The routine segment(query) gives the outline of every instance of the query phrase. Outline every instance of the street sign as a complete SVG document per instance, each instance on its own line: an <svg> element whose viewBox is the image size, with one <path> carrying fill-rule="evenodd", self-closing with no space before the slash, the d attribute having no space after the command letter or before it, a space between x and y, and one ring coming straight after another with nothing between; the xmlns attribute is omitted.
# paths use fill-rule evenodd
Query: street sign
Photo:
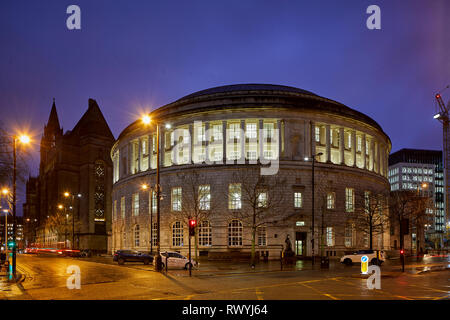
<svg viewBox="0 0 450 320"><path fill-rule="evenodd" d="M361 259L361 273L363 274L367 274L368 272L368 256L362 256Z"/></svg>

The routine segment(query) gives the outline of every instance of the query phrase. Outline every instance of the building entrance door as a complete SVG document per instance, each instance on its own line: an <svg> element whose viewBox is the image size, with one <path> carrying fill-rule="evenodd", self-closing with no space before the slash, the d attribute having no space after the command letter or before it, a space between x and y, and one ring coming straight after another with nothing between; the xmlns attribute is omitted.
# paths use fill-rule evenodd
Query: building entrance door
<svg viewBox="0 0 450 320"><path fill-rule="evenodd" d="M296 256L301 257L307 256L306 255L306 232L296 232L295 247L295 252Z"/></svg>

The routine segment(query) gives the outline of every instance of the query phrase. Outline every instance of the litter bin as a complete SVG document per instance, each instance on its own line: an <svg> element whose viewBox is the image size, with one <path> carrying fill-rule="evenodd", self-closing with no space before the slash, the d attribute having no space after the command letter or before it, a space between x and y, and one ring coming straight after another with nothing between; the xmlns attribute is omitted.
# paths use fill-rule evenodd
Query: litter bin
<svg viewBox="0 0 450 320"><path fill-rule="evenodd" d="M320 264L321 268L329 268L329 258L327 257L321 257L321 261Z"/></svg>

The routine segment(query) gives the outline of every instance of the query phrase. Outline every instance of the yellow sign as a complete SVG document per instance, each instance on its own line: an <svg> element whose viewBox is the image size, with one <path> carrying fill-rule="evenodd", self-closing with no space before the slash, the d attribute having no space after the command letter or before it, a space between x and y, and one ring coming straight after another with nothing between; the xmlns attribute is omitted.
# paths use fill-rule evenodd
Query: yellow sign
<svg viewBox="0 0 450 320"><path fill-rule="evenodd" d="M367 274L368 272L368 257L366 256L362 256L361 259L361 273L363 274Z"/></svg>

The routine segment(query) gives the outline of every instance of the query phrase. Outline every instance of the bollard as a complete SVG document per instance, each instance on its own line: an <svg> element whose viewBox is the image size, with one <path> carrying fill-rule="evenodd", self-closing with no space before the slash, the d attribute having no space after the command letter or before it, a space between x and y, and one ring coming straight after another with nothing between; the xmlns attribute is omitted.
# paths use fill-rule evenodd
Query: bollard
<svg viewBox="0 0 450 320"><path fill-rule="evenodd" d="M281 270L283 270L283 260L282 251L280 251L280 262Z"/></svg>

